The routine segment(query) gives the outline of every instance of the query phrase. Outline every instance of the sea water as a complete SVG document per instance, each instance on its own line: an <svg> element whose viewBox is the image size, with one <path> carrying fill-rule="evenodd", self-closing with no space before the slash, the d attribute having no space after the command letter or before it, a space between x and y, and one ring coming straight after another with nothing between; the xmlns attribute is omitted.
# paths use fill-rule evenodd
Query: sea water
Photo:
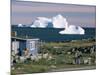
<svg viewBox="0 0 100 75"><path fill-rule="evenodd" d="M64 30L63 28L57 29L59 28L38 28L24 27L20 27L12 26L11 29L11 31L16 31L17 32L17 36L20 37L24 36L28 36L32 38L38 38L43 41L51 42L58 41L63 41L78 40L84 39L95 38L96 36L96 28L84 28L85 30L85 34L83 35L79 35L73 34L75 35L71 34L62 34L64 35L60 34L59 35L59 31Z"/></svg>

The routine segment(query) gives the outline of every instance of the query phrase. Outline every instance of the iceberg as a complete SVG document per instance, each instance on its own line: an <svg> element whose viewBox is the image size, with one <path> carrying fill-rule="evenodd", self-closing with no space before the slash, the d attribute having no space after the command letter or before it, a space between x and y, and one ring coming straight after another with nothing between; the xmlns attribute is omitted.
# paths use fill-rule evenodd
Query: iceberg
<svg viewBox="0 0 100 75"><path fill-rule="evenodd" d="M81 27L80 26L70 25L71 26L66 26L65 29L59 32L61 34L81 34L81 35L85 34L85 30Z"/></svg>
<svg viewBox="0 0 100 75"><path fill-rule="evenodd" d="M60 14L58 15L54 17L53 17L52 21L53 25L53 28L64 28L66 23L67 23L66 18L65 18L61 15Z"/></svg>
<svg viewBox="0 0 100 75"><path fill-rule="evenodd" d="M30 27L30 25L27 25L19 24L16 26L21 27Z"/></svg>
<svg viewBox="0 0 100 75"><path fill-rule="evenodd" d="M68 25L68 23L67 19L62 16L63 15L58 14L58 15L51 18L41 17L37 17L37 18L34 22L30 27L35 28L45 28L49 27L56 28L64 28L64 30L60 31L59 34L85 34L85 31L82 27L74 25ZM19 28L20 27L23 25L19 24Z"/></svg>
<svg viewBox="0 0 100 75"><path fill-rule="evenodd" d="M68 21L65 19L67 18L65 18L61 15L60 14L56 16L55 17L54 16L52 20L53 26L53 28L66 28L58 33L62 34L85 34L85 31L82 27L74 25L68 25Z"/></svg>
<svg viewBox="0 0 100 75"><path fill-rule="evenodd" d="M35 20L33 25L29 26L32 27L37 28L35 27L46 28L47 27L49 22L51 22L51 19L43 17L37 17L37 20Z"/></svg>
<svg viewBox="0 0 100 75"><path fill-rule="evenodd" d="M64 28L65 26L66 21L67 23L66 19L67 18L65 18L61 15L60 14L52 18L41 17L37 17L37 20L35 20L33 25L29 26L32 27L37 28L35 27L42 28L50 27L52 26L48 26L49 23L52 23L54 25L52 27L55 28Z"/></svg>
<svg viewBox="0 0 100 75"><path fill-rule="evenodd" d="M23 27L23 25L22 24L18 24L18 27Z"/></svg>

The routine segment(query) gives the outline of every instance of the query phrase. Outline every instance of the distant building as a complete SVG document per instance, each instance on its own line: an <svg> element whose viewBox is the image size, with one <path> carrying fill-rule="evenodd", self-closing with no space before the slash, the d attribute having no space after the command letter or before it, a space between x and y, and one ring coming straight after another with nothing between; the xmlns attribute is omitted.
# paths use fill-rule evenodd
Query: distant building
<svg viewBox="0 0 100 75"><path fill-rule="evenodd" d="M29 54L33 55L37 55L38 54L39 46L39 39L37 38L27 38L29 37L23 38L15 37L11 37L11 50L15 52L15 55L18 51L18 53L21 57L24 53L25 48L26 49L29 50Z"/></svg>

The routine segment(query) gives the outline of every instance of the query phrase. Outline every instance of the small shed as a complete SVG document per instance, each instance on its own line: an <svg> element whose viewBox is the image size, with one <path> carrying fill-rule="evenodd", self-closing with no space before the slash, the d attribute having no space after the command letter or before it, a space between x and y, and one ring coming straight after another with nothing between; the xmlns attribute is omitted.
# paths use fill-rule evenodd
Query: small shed
<svg viewBox="0 0 100 75"><path fill-rule="evenodd" d="M15 53L16 54L18 50L19 56L22 56L24 54L24 50L26 49L30 50L29 51L30 56L31 54L33 55L37 55L38 54L39 46L39 39L37 38L23 38L15 37L11 37L11 48Z"/></svg>

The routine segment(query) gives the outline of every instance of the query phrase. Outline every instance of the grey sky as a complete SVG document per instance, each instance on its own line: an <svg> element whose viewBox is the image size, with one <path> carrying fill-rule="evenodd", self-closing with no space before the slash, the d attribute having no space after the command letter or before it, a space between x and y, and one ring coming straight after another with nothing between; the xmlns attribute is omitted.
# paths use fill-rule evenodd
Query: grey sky
<svg viewBox="0 0 100 75"><path fill-rule="evenodd" d="M95 6L91 6L85 5L86 6L80 5L64 4L47 3L29 2L18 2L17 0L17 2L13 0L12 3L12 7L11 5L12 11L12 17L11 15L12 22L10 23L15 24L20 24L18 23L27 24L31 24L36 18L37 17L41 16L44 17L52 17L58 15L56 14L60 14L65 17L66 17L66 20L67 18L69 24L73 24L82 26L83 27L95 27L96 22L95 19L95 13L96 15L95 9L96 7Z"/></svg>

